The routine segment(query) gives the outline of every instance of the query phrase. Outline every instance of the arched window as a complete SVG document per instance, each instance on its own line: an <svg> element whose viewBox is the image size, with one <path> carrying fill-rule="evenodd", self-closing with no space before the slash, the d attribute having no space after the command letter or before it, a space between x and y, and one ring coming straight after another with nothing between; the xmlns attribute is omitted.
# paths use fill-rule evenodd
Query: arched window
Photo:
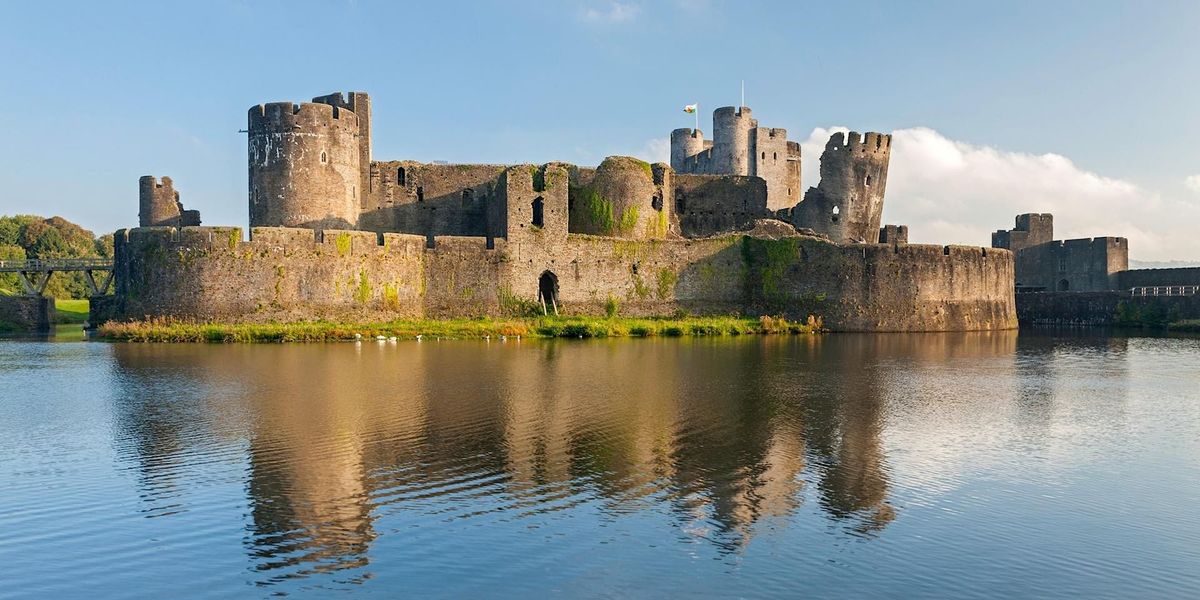
<svg viewBox="0 0 1200 600"><path fill-rule="evenodd" d="M467 207L473 199L473 191L471 188L467 188L461 191L461 199L463 207Z"/></svg>
<svg viewBox="0 0 1200 600"><path fill-rule="evenodd" d="M327 163L328 161L327 153L323 150L320 155L320 162L323 164Z"/></svg>
<svg viewBox="0 0 1200 600"><path fill-rule="evenodd" d="M532 203L532 222L533 226L541 228L544 227L544 199L539 195Z"/></svg>
<svg viewBox="0 0 1200 600"><path fill-rule="evenodd" d="M652 197L652 201L651 203L654 210L661 212L663 209L663 201L661 195L656 194Z"/></svg>
<svg viewBox="0 0 1200 600"><path fill-rule="evenodd" d="M396 181L398 186L406 186L406 173L404 167L399 167L397 170Z"/></svg>
<svg viewBox="0 0 1200 600"><path fill-rule="evenodd" d="M684 193L681 191L676 191L675 198L675 209L677 213L682 214L685 212L686 202Z"/></svg>
<svg viewBox="0 0 1200 600"><path fill-rule="evenodd" d="M1059 283L1059 291L1069 291L1070 288L1068 279L1062 279Z"/></svg>
<svg viewBox="0 0 1200 600"><path fill-rule="evenodd" d="M417 200L418 202L422 202L424 201L424 197L423 186L418 186L417 189Z"/></svg>

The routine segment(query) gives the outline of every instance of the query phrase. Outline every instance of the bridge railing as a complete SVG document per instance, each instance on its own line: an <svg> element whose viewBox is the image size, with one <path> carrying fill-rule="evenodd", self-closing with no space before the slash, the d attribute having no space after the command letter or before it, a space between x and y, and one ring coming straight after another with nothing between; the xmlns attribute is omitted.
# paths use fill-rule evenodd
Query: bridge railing
<svg viewBox="0 0 1200 600"><path fill-rule="evenodd" d="M70 258L68 259L39 259L17 260L0 260L0 272L39 272L60 271L111 270L113 263L111 259L97 258Z"/></svg>
<svg viewBox="0 0 1200 600"><path fill-rule="evenodd" d="M1148 286L1134 287L1130 289L1130 295L1136 297L1159 296L1190 296L1200 293L1200 285L1180 285L1176 286Z"/></svg>

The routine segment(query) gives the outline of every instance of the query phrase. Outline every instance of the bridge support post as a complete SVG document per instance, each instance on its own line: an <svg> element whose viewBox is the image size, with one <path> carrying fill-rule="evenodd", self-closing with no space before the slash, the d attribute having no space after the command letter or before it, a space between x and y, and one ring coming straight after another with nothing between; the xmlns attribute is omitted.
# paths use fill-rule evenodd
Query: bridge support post
<svg viewBox="0 0 1200 600"><path fill-rule="evenodd" d="M106 295L110 287L113 280L113 270L107 270L104 278L103 278L98 285L93 270L84 270L85 278L92 296L99 296Z"/></svg>
<svg viewBox="0 0 1200 600"><path fill-rule="evenodd" d="M42 296L54 271L47 271L43 273L32 271L18 271L18 278L27 296Z"/></svg>

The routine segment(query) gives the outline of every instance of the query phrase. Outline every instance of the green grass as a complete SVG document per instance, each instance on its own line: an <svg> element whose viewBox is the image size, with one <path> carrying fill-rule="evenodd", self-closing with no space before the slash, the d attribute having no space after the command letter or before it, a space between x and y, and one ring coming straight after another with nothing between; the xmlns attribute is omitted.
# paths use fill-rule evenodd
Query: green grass
<svg viewBox="0 0 1200 600"><path fill-rule="evenodd" d="M1168 325L1168 330L1173 331L1183 332L1200 333L1200 319L1194 319L1192 320L1182 320L1173 322Z"/></svg>
<svg viewBox="0 0 1200 600"><path fill-rule="evenodd" d="M55 303L56 311L56 317L55 322L63 324L81 324L86 322L89 314L89 301L86 299L57 299Z"/></svg>
<svg viewBox="0 0 1200 600"><path fill-rule="evenodd" d="M807 323L795 323L774 317L751 318L747 317L719 316L715 317L653 318L562 317L453 319L443 320L404 320L371 324L338 323L321 321L294 323L241 324L195 323L159 320L104 324L98 331L101 338L116 341L153 342L316 342L370 339L380 335L405 339L417 338L478 339L487 337L584 338L617 337L748 335L761 334L806 334L822 332L820 317L810 317Z"/></svg>

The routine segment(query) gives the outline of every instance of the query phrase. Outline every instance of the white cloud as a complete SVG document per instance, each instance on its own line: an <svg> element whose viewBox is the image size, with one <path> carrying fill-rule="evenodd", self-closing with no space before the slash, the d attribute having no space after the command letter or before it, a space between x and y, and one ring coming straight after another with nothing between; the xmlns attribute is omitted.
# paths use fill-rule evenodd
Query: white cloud
<svg viewBox="0 0 1200 600"><path fill-rule="evenodd" d="M989 245L991 231L1012 228L1015 214L1047 211L1055 216L1055 237L1059 239L1113 235L1129 238L1132 256L1145 260L1200 259L1200 241L1192 234L1191 225L1200 221L1200 204L1171 200L1126 180L1106 177L1083 169L1062 155L1013 152L952 140L927 127L895 130L887 185L884 222L908 225L913 243L949 243ZM819 157L830 134L846 127L817 128L803 144L804 186L817 184Z"/></svg>
<svg viewBox="0 0 1200 600"><path fill-rule="evenodd" d="M634 156L652 163L662 162L670 164L670 140L666 137L647 140L642 147Z"/></svg>
<svg viewBox="0 0 1200 600"><path fill-rule="evenodd" d="M1190 190L1199 194L1200 194L1200 175L1192 175L1185 178L1184 182L1186 187Z"/></svg>
<svg viewBox="0 0 1200 600"><path fill-rule="evenodd" d="M582 8L581 17L585 22L602 23L616 23L630 21L637 17L642 8L635 4L615 1L604 2L597 6Z"/></svg>

